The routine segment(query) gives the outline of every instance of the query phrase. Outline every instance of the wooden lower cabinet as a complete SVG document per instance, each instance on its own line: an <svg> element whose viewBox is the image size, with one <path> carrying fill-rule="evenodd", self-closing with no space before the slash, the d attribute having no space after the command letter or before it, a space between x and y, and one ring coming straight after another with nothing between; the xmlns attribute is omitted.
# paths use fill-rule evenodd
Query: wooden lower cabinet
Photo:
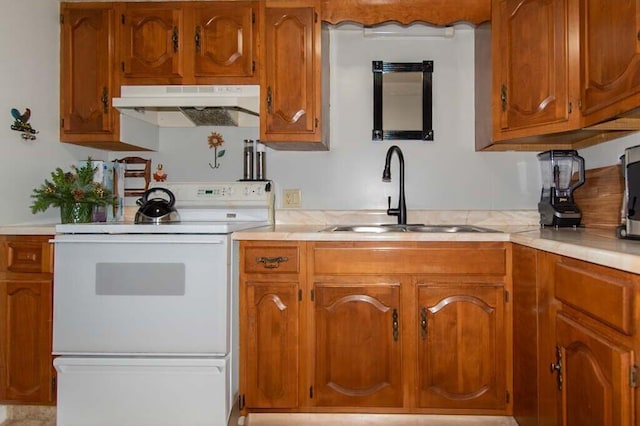
<svg viewBox="0 0 640 426"><path fill-rule="evenodd" d="M633 350L607 338L562 314L557 315L557 344L558 358L556 362L561 403L562 425L600 425L633 426L634 411L632 396L635 390L630 384L632 378L631 374L635 374Z"/></svg>
<svg viewBox="0 0 640 426"><path fill-rule="evenodd" d="M316 358L313 402L314 406L331 407L401 407L403 403L401 343L400 338L400 282L389 283L372 277L371 283L338 282L328 283L316 282L314 310L315 336L314 354Z"/></svg>
<svg viewBox="0 0 640 426"><path fill-rule="evenodd" d="M240 395L239 407L246 411L257 409L293 409L299 406L300 400L298 386L300 371L300 320L304 262L300 263L300 252L304 247L304 243L274 242L241 242L240 247Z"/></svg>
<svg viewBox="0 0 640 426"><path fill-rule="evenodd" d="M638 424L636 409L639 403L637 353L640 348L640 337L637 332L638 316L637 304L640 286L640 276L622 271L525 247L514 245L514 412L514 416L521 426L564 426L585 425L630 426Z"/></svg>
<svg viewBox="0 0 640 426"><path fill-rule="evenodd" d="M412 243L241 241L240 246L240 401L242 412L260 411L417 413L510 415L510 325L507 293L510 287L508 245L504 243Z"/></svg>
<svg viewBox="0 0 640 426"><path fill-rule="evenodd" d="M419 325L420 333L418 341L418 406L454 409L506 409L506 336L504 312L504 290L502 284L492 285L469 283L463 285L445 282L426 283L418 282Z"/></svg>
<svg viewBox="0 0 640 426"><path fill-rule="evenodd" d="M298 403L297 387L299 358L298 354L299 344L298 315L299 315L298 282L259 282L247 281L244 290L245 301L243 315L246 319L245 351L242 364L246 370L246 381L244 385L246 397L244 403L247 408L261 407L266 408L295 408Z"/></svg>
<svg viewBox="0 0 640 426"><path fill-rule="evenodd" d="M50 236L0 236L0 403L9 404L37 404L50 405L55 403L55 387L52 351L52 322L53 250L48 240Z"/></svg>

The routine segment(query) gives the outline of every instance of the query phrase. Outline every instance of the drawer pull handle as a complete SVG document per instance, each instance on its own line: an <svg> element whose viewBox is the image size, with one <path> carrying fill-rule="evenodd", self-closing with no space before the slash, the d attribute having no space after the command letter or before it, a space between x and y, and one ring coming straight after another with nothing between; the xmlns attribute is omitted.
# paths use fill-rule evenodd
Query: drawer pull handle
<svg viewBox="0 0 640 426"><path fill-rule="evenodd" d="M262 263L263 264L265 268L272 269L279 268L280 264L288 261L288 258L283 256L279 256L281 257L260 257L256 258L256 262L258 263Z"/></svg>
<svg viewBox="0 0 640 426"><path fill-rule="evenodd" d="M426 340L427 336L427 311L426 307L422 307L420 311L421 321L420 320L421 336L422 340Z"/></svg>

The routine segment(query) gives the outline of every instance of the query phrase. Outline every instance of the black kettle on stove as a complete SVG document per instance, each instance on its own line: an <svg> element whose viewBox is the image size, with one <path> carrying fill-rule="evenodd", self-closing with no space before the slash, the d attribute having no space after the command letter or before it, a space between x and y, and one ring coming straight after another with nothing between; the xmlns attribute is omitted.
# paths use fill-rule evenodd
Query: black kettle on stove
<svg viewBox="0 0 640 426"><path fill-rule="evenodd" d="M180 217L178 212L174 206L175 202L175 196L170 190L160 187L155 187L145 191L143 195L135 202L139 207L134 220L136 224L144 224L148 223L153 224L180 222ZM163 193L168 199L164 197L150 197L156 193Z"/></svg>

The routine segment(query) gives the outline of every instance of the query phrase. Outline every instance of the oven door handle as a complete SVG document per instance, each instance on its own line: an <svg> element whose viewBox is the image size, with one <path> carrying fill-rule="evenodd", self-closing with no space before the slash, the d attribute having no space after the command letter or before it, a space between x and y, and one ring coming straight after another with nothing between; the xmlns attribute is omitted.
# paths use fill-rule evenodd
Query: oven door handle
<svg viewBox="0 0 640 426"><path fill-rule="evenodd" d="M79 243L102 244L208 244L224 244L225 240L198 240L174 239L166 238L168 239L156 240L122 240L118 239L114 240L104 239L85 239L63 240L49 240L49 242L56 244L74 244Z"/></svg>

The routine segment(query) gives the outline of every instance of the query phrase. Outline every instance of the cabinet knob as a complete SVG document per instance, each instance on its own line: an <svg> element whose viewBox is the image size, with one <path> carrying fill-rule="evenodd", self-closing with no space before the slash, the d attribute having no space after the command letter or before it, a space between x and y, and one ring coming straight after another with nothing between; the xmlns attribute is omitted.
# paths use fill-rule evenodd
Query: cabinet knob
<svg viewBox="0 0 640 426"><path fill-rule="evenodd" d="M556 345L556 363L550 363L550 371L552 374L556 373L557 375L556 380L557 378L557 386L558 390L562 390L563 383L562 372L562 352L560 347Z"/></svg>
<svg viewBox="0 0 640 426"><path fill-rule="evenodd" d="M109 109L109 102L108 95L108 91L107 87L103 87L102 95L101 97L101 101L103 105L103 110L105 114L108 113Z"/></svg>
<svg viewBox="0 0 640 426"><path fill-rule="evenodd" d="M421 322L420 320L421 336L422 340L426 340L427 336L427 308L423 306L420 310Z"/></svg>
<svg viewBox="0 0 640 426"><path fill-rule="evenodd" d="M394 341L398 341L399 335L399 326L398 313L397 309L393 308L392 319L392 327L393 333L392 331L393 339Z"/></svg>
<svg viewBox="0 0 640 426"><path fill-rule="evenodd" d="M175 53L178 53L179 43L178 28L175 26L173 27L172 38L173 48Z"/></svg>
<svg viewBox="0 0 640 426"><path fill-rule="evenodd" d="M268 86L267 91L266 101L268 113L271 114L272 112L272 91L271 86Z"/></svg>
<svg viewBox="0 0 640 426"><path fill-rule="evenodd" d="M500 97L501 101L501 108L503 112L506 112L507 106L507 88L505 84L502 84L501 87Z"/></svg>
<svg viewBox="0 0 640 426"><path fill-rule="evenodd" d="M201 49L201 27L199 26L197 26L195 30L195 46L196 52L200 53Z"/></svg>

